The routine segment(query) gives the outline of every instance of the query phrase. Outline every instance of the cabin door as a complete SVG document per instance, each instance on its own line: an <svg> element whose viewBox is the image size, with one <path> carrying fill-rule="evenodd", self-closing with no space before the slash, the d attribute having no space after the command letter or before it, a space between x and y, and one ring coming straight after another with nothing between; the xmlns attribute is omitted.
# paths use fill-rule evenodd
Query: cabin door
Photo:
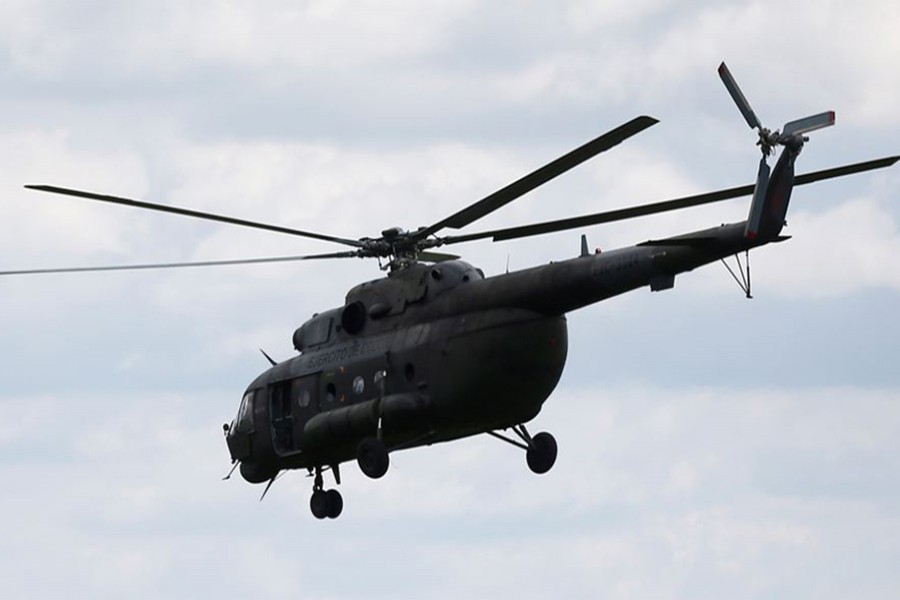
<svg viewBox="0 0 900 600"><path fill-rule="evenodd" d="M291 399L291 381L284 381L274 383L269 386L269 397L273 444L276 453L281 454L291 453L296 450L296 437L294 429L294 408Z"/></svg>
<svg viewBox="0 0 900 600"><path fill-rule="evenodd" d="M300 449L300 440L306 422L320 411L320 406L318 390L319 382L319 373L294 379L278 382L269 386L270 409L273 441L273 445L277 453L281 455L293 453Z"/></svg>

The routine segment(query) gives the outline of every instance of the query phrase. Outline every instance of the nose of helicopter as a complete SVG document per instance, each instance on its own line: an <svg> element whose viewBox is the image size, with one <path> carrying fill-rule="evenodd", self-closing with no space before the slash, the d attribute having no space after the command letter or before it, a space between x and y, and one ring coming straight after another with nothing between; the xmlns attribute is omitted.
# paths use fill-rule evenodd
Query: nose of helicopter
<svg viewBox="0 0 900 600"><path fill-rule="evenodd" d="M257 464L252 458L250 451L250 444L249 435L236 429L234 421L230 424L223 424L223 429L228 449L235 467L239 466L240 475L248 482L254 484L262 483L270 480L277 471L270 466Z"/></svg>
<svg viewBox="0 0 900 600"><path fill-rule="evenodd" d="M230 424L223 424L223 428L226 444L233 462L240 461L249 458L250 454L250 442L248 432L242 432L233 422Z"/></svg>

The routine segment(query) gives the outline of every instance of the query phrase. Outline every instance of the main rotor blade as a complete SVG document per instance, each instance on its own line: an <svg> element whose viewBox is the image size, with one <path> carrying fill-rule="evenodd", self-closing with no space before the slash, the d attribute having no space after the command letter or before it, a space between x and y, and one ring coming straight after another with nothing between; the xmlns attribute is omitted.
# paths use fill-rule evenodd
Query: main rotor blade
<svg viewBox="0 0 900 600"><path fill-rule="evenodd" d="M460 211L432 225L414 233L415 239L422 239L446 227L459 229L485 216L604 151L609 149L658 122L658 120L648 116L640 116L600 136L504 187Z"/></svg>
<svg viewBox="0 0 900 600"><path fill-rule="evenodd" d="M423 251L418 254L418 259L422 261L436 263L459 259L460 256L451 254L427 251Z"/></svg>
<svg viewBox="0 0 900 600"><path fill-rule="evenodd" d="M796 176L794 182L795 185L801 185L829 179L883 168L891 166L900 160L900 155L896 155L868 161L836 167Z"/></svg>
<svg viewBox="0 0 900 600"><path fill-rule="evenodd" d="M729 93L750 127L762 130L762 126L746 98L740 89L736 81L731 74L724 61L718 67L718 73Z"/></svg>
<svg viewBox="0 0 900 600"><path fill-rule="evenodd" d="M216 266L253 264L285 262L318 259L341 258L351 258L359 256L358 251L346 251L344 252L299 256L272 257L260 258L210 261L122 265L85 267L53 268L43 269L0 271L0 276L13 275L22 275L87 272L137 270Z"/></svg>
<svg viewBox="0 0 900 600"><path fill-rule="evenodd" d="M538 235L639 217L722 201L752 194L755 186L751 184L727 189L632 207L597 213L590 215L515 227L444 238L444 244L453 244L487 238L500 241ZM794 184L801 185L882 168L890 166L900 160L900 155L822 170L795 177Z"/></svg>
<svg viewBox="0 0 900 600"><path fill-rule="evenodd" d="M337 243L355 247L363 247L362 243L356 240L342 238L262 223L167 205L163 205L114 196L48 185L26 185L25 188L46 192L72 196L111 203L208 220L288 234Z"/></svg>

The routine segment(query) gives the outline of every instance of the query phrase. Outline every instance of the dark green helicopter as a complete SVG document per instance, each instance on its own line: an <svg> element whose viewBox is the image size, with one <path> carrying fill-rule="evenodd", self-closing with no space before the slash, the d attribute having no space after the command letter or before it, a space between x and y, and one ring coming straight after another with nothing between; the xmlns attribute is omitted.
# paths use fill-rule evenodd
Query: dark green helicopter
<svg viewBox="0 0 900 600"><path fill-rule="evenodd" d="M676 275L733 255L738 259L739 283L750 298L749 262L745 273L739 255L759 246L788 239L782 232L793 186L890 166L897 156L794 176L794 163L806 140L805 133L834 124L833 111L786 123L781 132L767 130L760 123L723 63L718 72L750 127L757 129L762 152L756 184L552 222L458 235L438 236L442 230L463 228L583 162L657 123L655 119L643 115L593 140L443 220L414 231L391 227L374 238L348 239L190 210L51 186L26 186L34 189L279 232L342 244L353 249L334 253L258 259L1 272L11 274L161 268L357 257L378 259L389 275L351 288L342 306L316 314L293 333L297 356L272 366L248 386L234 420L223 427L233 465L249 483L268 483L263 496L281 472L305 468L314 478L310 507L316 518L336 518L343 510L343 498L336 489L324 490L323 471L330 470L340 485L340 465L354 459L367 477L380 478L388 472L390 452L486 433L525 450L528 468L538 474L550 471L557 457L557 443L549 432L530 433L525 424L534 419L560 379L567 355L566 312L648 285L653 292L673 288ZM603 252L589 252L584 236L579 257L491 277L455 256L432 251L441 246L487 238L499 241L589 226L715 202L752 194L749 215L745 221ZM784 147L773 169L766 162L777 146Z"/></svg>

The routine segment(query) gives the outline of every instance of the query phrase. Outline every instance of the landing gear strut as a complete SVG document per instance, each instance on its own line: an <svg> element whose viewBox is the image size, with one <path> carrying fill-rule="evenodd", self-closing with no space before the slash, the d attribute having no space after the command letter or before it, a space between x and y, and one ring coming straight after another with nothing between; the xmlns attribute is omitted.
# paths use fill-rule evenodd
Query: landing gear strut
<svg viewBox="0 0 900 600"><path fill-rule="evenodd" d="M334 519L341 515L343 507L343 501L342 496L339 491L335 489L325 491L324 488L322 474L322 468L317 466L316 471L313 488L313 493L310 500L310 508L313 515L318 519L322 519L329 518ZM336 482L340 484L340 477L337 465L334 465L331 470L335 473Z"/></svg>
<svg viewBox="0 0 900 600"><path fill-rule="evenodd" d="M493 431L486 432L490 435L526 451L526 461L530 470L537 474L544 474L552 468L556 461L558 449L555 438L549 432L540 432L532 437L523 424L510 428L523 441L520 442Z"/></svg>

